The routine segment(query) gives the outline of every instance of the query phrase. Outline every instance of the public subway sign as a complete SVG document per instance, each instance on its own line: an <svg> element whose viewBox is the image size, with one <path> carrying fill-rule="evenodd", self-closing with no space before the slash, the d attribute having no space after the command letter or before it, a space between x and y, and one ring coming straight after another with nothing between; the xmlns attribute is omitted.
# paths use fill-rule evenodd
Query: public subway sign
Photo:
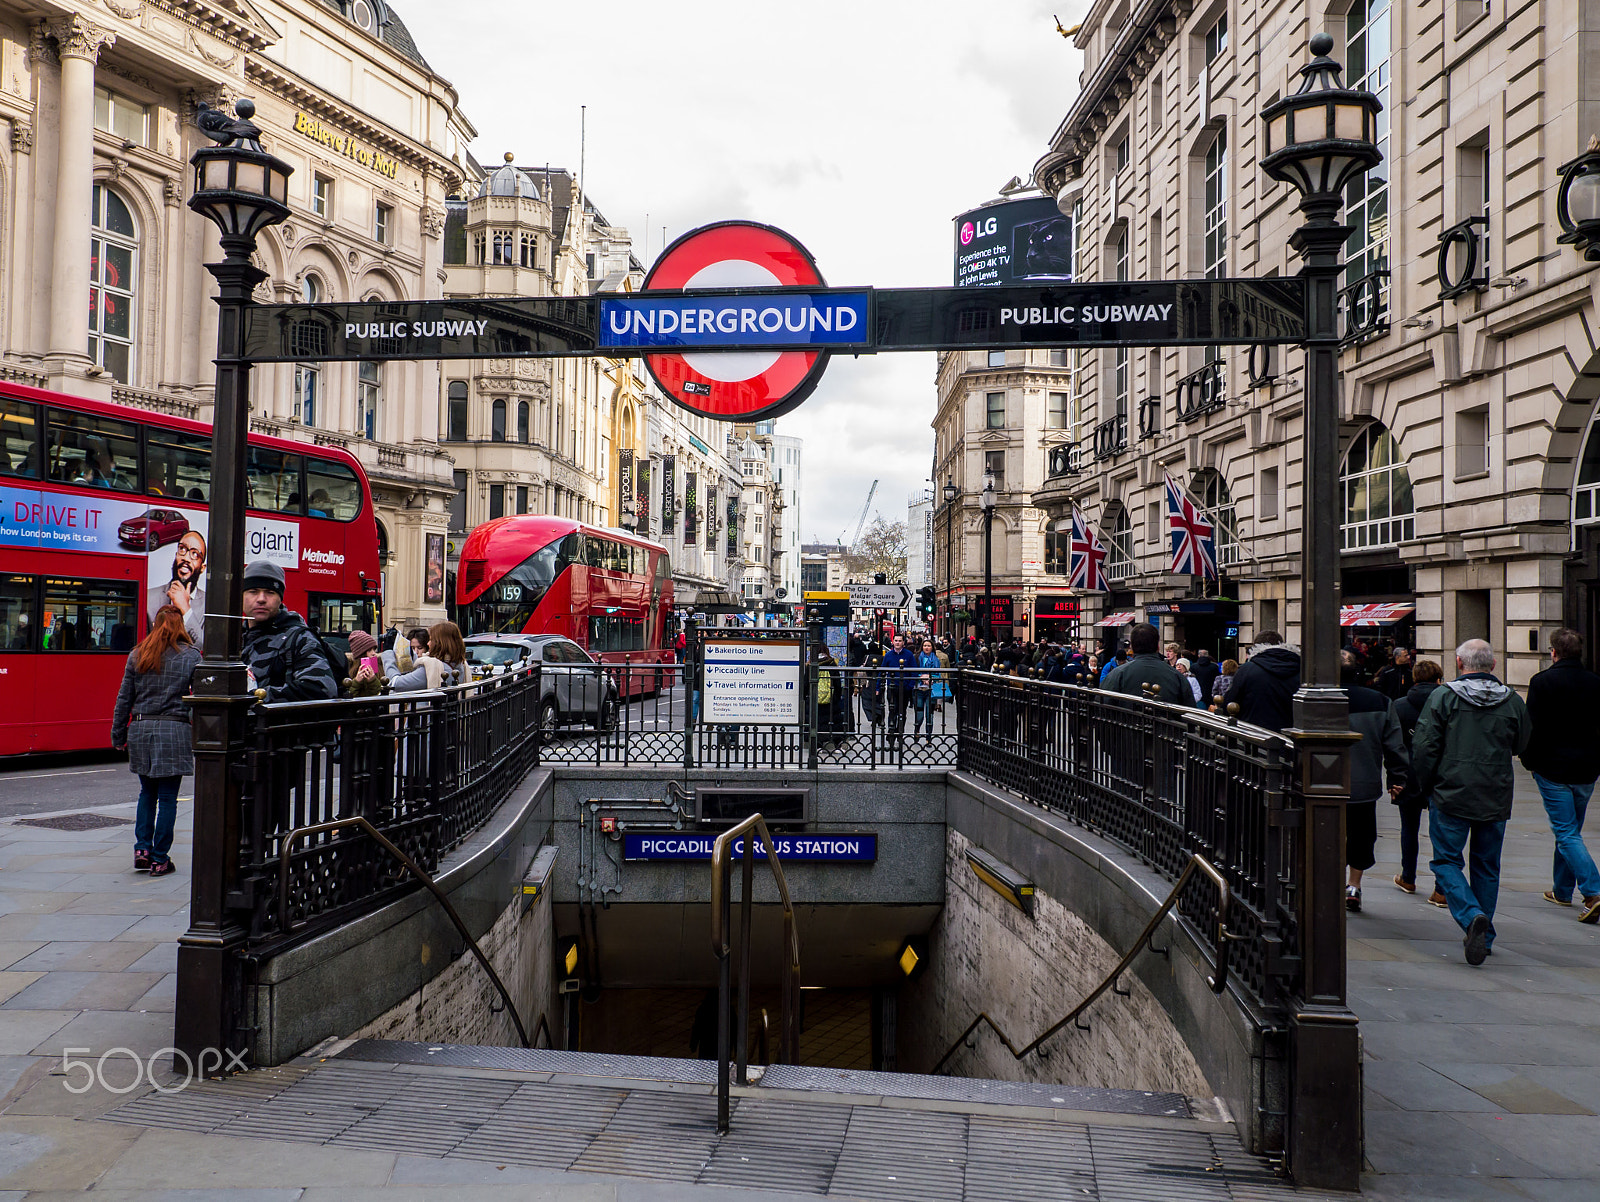
<svg viewBox="0 0 1600 1202"><path fill-rule="evenodd" d="M874 863L877 858L877 833L852 834L775 834L771 836L774 849L781 862ZM625 861L710 861L717 836L680 832L623 834L623 855ZM743 858L745 839L733 840L731 851L734 858ZM754 847L756 857L764 855L765 845L757 838Z"/></svg>

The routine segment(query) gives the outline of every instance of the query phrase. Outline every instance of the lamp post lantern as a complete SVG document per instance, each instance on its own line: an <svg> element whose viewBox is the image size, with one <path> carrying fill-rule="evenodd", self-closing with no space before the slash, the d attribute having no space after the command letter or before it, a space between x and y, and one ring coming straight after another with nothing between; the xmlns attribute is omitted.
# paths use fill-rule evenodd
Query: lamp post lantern
<svg viewBox="0 0 1600 1202"><path fill-rule="evenodd" d="M1574 244L1587 261L1600 261L1600 137L1591 137L1586 152L1560 167L1561 179L1557 196L1557 217L1563 232L1558 237L1558 242Z"/></svg>
<svg viewBox="0 0 1600 1202"><path fill-rule="evenodd" d="M946 613L946 636L954 642L956 634L953 605L954 564L953 557L953 507L959 492L953 481L953 473L947 473L947 480L942 490L946 514L946 579L945 583Z"/></svg>
<svg viewBox="0 0 1600 1202"><path fill-rule="evenodd" d="M983 518L984 596L980 627L985 642L993 645L992 618L992 524L996 502L995 481L992 472L984 476L984 485L980 499Z"/></svg>
<svg viewBox="0 0 1600 1202"><path fill-rule="evenodd" d="M179 942L174 1043L203 1072L228 1071L249 1051L248 1006L237 949L247 934L235 917L240 825L239 786L229 765L241 741L250 704L247 670L241 659L250 362L242 357L245 319L255 289L268 276L251 261L259 231L288 217L287 181L294 168L261 148L253 101L240 99L233 116L201 104L196 124L216 145L199 149L190 161L195 173L189 207L212 220L220 230L224 261L206 265L217 282L219 312L214 405L208 565L204 657L194 675L193 730L196 770L190 926Z"/></svg>
<svg viewBox="0 0 1600 1202"><path fill-rule="evenodd" d="M1347 1006L1344 898L1344 822L1350 786L1349 752L1356 737L1349 729L1349 699L1339 684L1339 527L1325 516L1339 512L1339 402L1337 298L1342 249L1352 229L1339 220L1345 185L1383 160L1374 132L1382 103L1370 92L1342 87L1331 36L1319 32L1309 40L1313 60L1302 68L1299 90L1264 108L1263 172L1298 189L1304 222L1289 240L1302 259L1301 276L1307 281L1306 309L1301 593L1302 683L1293 700L1293 730L1306 809L1302 841L1306 884L1301 901L1302 984L1291 1024L1291 1074L1302 1083L1286 1137L1291 1170L1299 1183L1327 1188L1358 1189L1361 1158L1360 1048L1354 1017Z"/></svg>

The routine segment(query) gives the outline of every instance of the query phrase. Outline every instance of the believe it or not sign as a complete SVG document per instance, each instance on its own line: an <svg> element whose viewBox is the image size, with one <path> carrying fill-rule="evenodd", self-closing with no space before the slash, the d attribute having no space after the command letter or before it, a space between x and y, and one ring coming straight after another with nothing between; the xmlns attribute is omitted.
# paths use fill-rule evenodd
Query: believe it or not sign
<svg viewBox="0 0 1600 1202"><path fill-rule="evenodd" d="M704 663L704 722L711 724L798 724L801 719L801 642L797 640L765 640L711 639L702 644Z"/></svg>
<svg viewBox="0 0 1600 1202"><path fill-rule="evenodd" d="M320 120L297 111L293 127L296 132L390 179L397 178L398 165L396 161L373 148L365 145L352 136L340 132L324 124Z"/></svg>
<svg viewBox="0 0 1600 1202"><path fill-rule="evenodd" d="M770 349L780 347L864 347L870 343L870 294L867 290L835 291L818 290L750 297L738 294L708 295L605 297L600 300L600 347L609 348L727 350Z"/></svg>
<svg viewBox="0 0 1600 1202"><path fill-rule="evenodd" d="M877 834L772 834L773 848L780 861L824 863L874 863L877 858ZM668 833L624 833L623 852L625 861L710 861L717 836L672 832ZM733 840L731 851L735 858L743 857L745 839ZM765 846L759 838L754 843L755 856L759 857L765 854Z"/></svg>

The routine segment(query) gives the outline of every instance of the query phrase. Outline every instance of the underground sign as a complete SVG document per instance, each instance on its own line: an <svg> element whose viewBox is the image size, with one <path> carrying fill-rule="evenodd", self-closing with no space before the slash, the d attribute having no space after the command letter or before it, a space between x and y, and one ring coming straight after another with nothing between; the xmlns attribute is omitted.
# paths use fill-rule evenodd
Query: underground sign
<svg viewBox="0 0 1600 1202"><path fill-rule="evenodd" d="M775 417L796 407L814 390L827 364L828 352L824 349L647 354L645 363L661 388L677 403L698 414L720 420L746 420ZM644 289L720 290L753 287L826 287L809 251L789 235L773 227L751 222L731 221L702 227L679 238L661 254L644 282ZM839 324L839 309L845 309L844 322L866 339L865 308L807 305L825 313L830 325Z"/></svg>

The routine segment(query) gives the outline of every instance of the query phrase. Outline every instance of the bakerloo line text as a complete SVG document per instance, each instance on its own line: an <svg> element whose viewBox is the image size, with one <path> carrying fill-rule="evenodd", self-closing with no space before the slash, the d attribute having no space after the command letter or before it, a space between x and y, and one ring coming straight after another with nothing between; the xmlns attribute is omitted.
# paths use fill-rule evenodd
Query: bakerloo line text
<svg viewBox="0 0 1600 1202"><path fill-rule="evenodd" d="M1041 324L1098 324L1124 322L1168 321L1174 305L1169 304L1064 306L1019 308L1001 308L1000 313L1000 324L1036 325Z"/></svg>
<svg viewBox="0 0 1600 1202"><path fill-rule="evenodd" d="M655 334L774 333L785 331L790 333L849 332L859 324L860 314L854 307L842 306L816 308L808 305L757 308L745 306L709 308L658 309L619 307L608 307L607 319L610 334L617 336L644 333Z"/></svg>

